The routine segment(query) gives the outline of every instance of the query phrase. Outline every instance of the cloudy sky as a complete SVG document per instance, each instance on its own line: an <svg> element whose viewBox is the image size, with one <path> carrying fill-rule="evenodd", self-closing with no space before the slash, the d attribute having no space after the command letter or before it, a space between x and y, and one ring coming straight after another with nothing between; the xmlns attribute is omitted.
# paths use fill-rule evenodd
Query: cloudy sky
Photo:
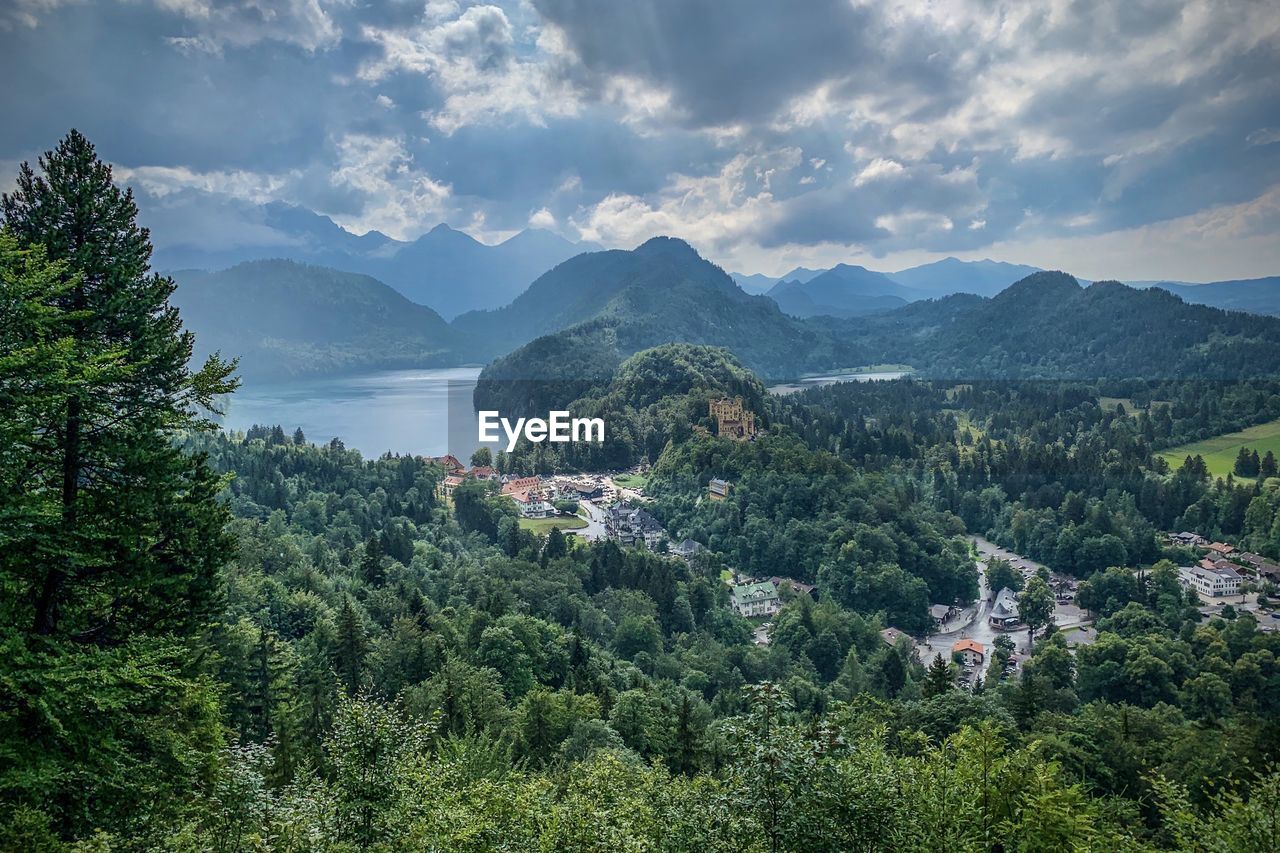
<svg viewBox="0 0 1280 853"><path fill-rule="evenodd" d="M0 181L9 186L17 162L50 147L72 125L82 130L140 193L160 238L199 238L217 246L265 240L254 207L276 199L315 209L355 232L374 229L408 240L444 221L490 243L531 225L612 246L630 247L657 233L681 236L728 269L772 273L847 260L886 270L948 255L995 258L1065 269L1086 277L1210 279L1280 274L1280 18L1273 0L1052 0L1045 2L858 0L525 0L497 4L410 0L5 0L0 3L0 73L5 81L0 129Z"/></svg>

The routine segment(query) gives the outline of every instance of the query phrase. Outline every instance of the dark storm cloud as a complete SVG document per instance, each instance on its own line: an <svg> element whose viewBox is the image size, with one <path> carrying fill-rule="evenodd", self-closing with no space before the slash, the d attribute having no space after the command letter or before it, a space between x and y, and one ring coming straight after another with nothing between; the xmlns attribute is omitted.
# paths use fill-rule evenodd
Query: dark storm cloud
<svg viewBox="0 0 1280 853"><path fill-rule="evenodd" d="M261 203L277 199L319 210L357 230L376 227L413 237L443 220L493 238L525 226L532 216L569 234L625 245L656 229L676 231L730 258L821 244L869 253L977 250L992 243L1107 233L1200 213L1216 205L1248 205L1280 184L1280 26L1263 4L1244 0L1092 0L1047 6L980 0L941 3L739 0L539 0L485 3L409 0L366 4L321 0L14 0L0 11L0 72L8 81L0 133L0 162L9 164L49 147L72 125L84 130L151 202L190 232L205 218L211 241L262 239Z"/></svg>

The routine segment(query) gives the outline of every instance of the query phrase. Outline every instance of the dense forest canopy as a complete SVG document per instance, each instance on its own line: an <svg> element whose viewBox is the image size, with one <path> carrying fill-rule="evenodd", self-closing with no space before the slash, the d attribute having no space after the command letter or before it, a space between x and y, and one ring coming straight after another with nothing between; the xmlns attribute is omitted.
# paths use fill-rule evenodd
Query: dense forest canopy
<svg viewBox="0 0 1280 853"><path fill-rule="evenodd" d="M212 429L203 412L234 385L234 365L215 355L198 371L187 367L194 345L170 303L174 283L148 271L148 236L88 142L74 132L4 195L0 260L0 848L20 850L491 850L1275 850L1280 843L1275 803L1280 793L1280 634L1228 609L1206 620L1175 569L1188 556L1157 533L1182 526L1280 558L1280 480L1273 471L1213 480L1194 458L1172 473L1154 451L1280 416L1280 384L1268 379L1213 383L1194 378L1067 381L848 383L776 399L730 351L706 346L618 347L607 371L558 392L622 425L612 445L564 453L523 446L497 460L504 471L577 470L649 463L650 507L671 536L705 546L688 557L525 529L510 501L476 478L443 497L443 467L418 457L363 458L336 440L319 447L285 424L231 434ZM957 686L952 661L915 654L909 635L886 643L883 628L926 633L929 603L964 603L978 592L971 535L984 535L1075 576L1098 633L1081 646L1044 624L1017 672L1000 642L973 688ZM764 644L753 641L760 624L731 610L725 572L818 582L814 593L787 585ZM755 442L717 436L708 401L738 395L760 418ZM733 481L725 500L706 499L711 477ZM1046 585L1034 574L1022 595L1031 604ZM1242 340L1261 329L1239 320Z"/></svg>

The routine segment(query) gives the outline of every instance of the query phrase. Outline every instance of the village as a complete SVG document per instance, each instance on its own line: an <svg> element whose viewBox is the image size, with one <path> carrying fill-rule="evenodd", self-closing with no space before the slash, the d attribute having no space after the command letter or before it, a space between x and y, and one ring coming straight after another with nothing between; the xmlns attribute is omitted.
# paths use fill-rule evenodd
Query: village
<svg viewBox="0 0 1280 853"><path fill-rule="evenodd" d="M512 500L524 526L543 533L554 527L588 542L608 538L627 546L642 546L652 550L665 550L678 556L690 556L703 546L691 540L673 544L660 523L642 506L651 500L645 494L647 466L641 465L625 471L552 475L503 474L490 464L474 464L470 468L454 455L425 457L425 461L442 466L446 474L438 486L438 496L449 501L457 488L469 479L495 483L500 495ZM754 441L759 433L756 418L739 397L710 400L707 409L720 437L733 441ZM708 484L706 498L721 501L730 495L731 482L713 477Z"/></svg>
<svg viewBox="0 0 1280 853"><path fill-rule="evenodd" d="M1092 616L1075 604L1077 581L976 535L968 539L978 573L979 597L970 603L940 602L929 606L931 632L914 636L892 625L881 629L882 641L927 666L938 658L954 663L956 685L970 689L993 677L1015 677L1031 654L1034 638L1021 613L1018 594L1008 586L991 589L986 578L994 560L1004 561L1025 580L1039 575L1053 593L1053 610L1048 622L1073 647L1096 639ZM453 455L428 458L446 470L438 492L446 500L467 478L494 482L500 494L513 502L524 525L543 533L555 527L582 541L612 540L625 547L644 548L689 561L706 548L692 539L674 542L659 520L644 507L653 499L645 494L648 470L644 465L623 471L542 476L503 474L489 464L468 467ZM1280 630L1280 612L1260 612L1259 591L1280 582L1280 563L1188 531L1165 536L1168 545L1198 558L1193 565L1178 566L1180 586L1197 594L1203 619L1221 614L1228 608L1236 612L1256 612L1262 630ZM749 577L727 569L723 576L731 611L753 622L755 644L768 646L773 618L794 595L818 596L817 586L781 575ZM759 433L756 418L739 397L709 401L709 415L721 439L753 442ZM710 478L703 499L717 501L729 498L734 486L728 479Z"/></svg>

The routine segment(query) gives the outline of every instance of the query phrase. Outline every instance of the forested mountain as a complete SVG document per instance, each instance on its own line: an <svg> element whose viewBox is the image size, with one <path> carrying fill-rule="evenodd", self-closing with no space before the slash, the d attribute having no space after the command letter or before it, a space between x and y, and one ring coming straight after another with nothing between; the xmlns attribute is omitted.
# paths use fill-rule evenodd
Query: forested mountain
<svg viewBox="0 0 1280 853"><path fill-rule="evenodd" d="M544 230L528 229L497 245L485 245L466 234L442 224L412 242L398 241L376 231L357 236L337 225L329 218L292 205L269 203L256 211L256 236L253 244L212 250L200 245L161 245L156 254L155 265L166 270L192 269L219 270L247 261L283 258L372 276L394 288L412 301L430 307L448 319L469 310L493 308L508 304L538 276L566 258L598 248L592 244L575 244Z"/></svg>
<svg viewBox="0 0 1280 853"><path fill-rule="evenodd" d="M838 317L851 317L888 311L926 296L902 285L885 275L859 266L841 264L804 282L797 280L783 280L766 292L786 314L803 318L822 315Z"/></svg>
<svg viewBox="0 0 1280 853"><path fill-rule="evenodd" d="M1280 320L1188 304L1160 289L1137 290L1115 282L1098 282L1082 289L1073 277L1060 272L1043 272L1028 276L989 300L961 294L914 304L887 314L821 325L859 350L859 363L908 363L930 375L1021 378L1154 377L1194 377L1221 378L1280 374Z"/></svg>
<svg viewBox="0 0 1280 853"><path fill-rule="evenodd" d="M1207 305L1228 310L1243 311L1257 314L1280 315L1280 275L1254 279L1223 281L1200 284L1190 284L1163 281L1145 284L1170 292L1187 302Z"/></svg>
<svg viewBox="0 0 1280 853"><path fill-rule="evenodd" d="M988 260L974 261L962 261L951 256L939 261L902 270L887 275L895 281L920 293L922 297L936 297L957 293L969 293L984 296L994 296L1015 282L1040 271L1037 267Z"/></svg>
<svg viewBox="0 0 1280 853"><path fill-rule="evenodd" d="M434 310L412 302L372 277L287 261L272 260L247 262L220 272L182 271L177 274L178 287L172 303L179 308L185 325L197 334L196 359L215 351L240 359L240 373L253 378L282 378L377 369L452 366L466 361L465 343Z"/></svg>
<svg viewBox="0 0 1280 853"><path fill-rule="evenodd" d="M533 342L495 361L486 371L486 376L513 379L553 379L584 375L605 375L630 353L671 341L728 347L752 369L769 376L793 376L806 370L838 366L841 347L823 332L815 332L782 313L770 298L745 295L727 274L698 255L686 242L671 238L654 238L632 251L611 251L579 256L544 275L507 309L463 316L453 326L471 339L489 341L496 352L508 352L513 344Z"/></svg>

